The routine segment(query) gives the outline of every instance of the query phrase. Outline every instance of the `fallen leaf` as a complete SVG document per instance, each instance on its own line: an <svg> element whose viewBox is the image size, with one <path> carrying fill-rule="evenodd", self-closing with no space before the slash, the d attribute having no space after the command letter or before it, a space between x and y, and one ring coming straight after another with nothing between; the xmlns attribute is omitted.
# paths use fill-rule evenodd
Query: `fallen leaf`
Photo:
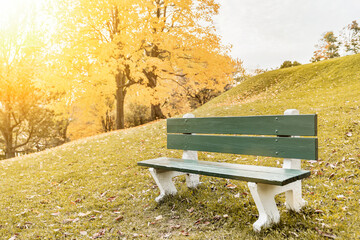
<svg viewBox="0 0 360 240"><path fill-rule="evenodd" d="M80 235L84 235L83 236L87 235L87 231L80 231Z"/></svg>
<svg viewBox="0 0 360 240"><path fill-rule="evenodd" d="M108 190L104 192L100 195L100 197L104 197L108 191Z"/></svg>
<svg viewBox="0 0 360 240"><path fill-rule="evenodd" d="M63 224L66 224L74 221L74 219L65 219L64 221L63 219Z"/></svg>
<svg viewBox="0 0 360 240"><path fill-rule="evenodd" d="M51 213L52 216L59 216L60 214L60 212L54 212L56 213Z"/></svg>
<svg viewBox="0 0 360 240"><path fill-rule="evenodd" d="M85 213L80 212L80 213L77 215L81 217L86 216L92 213L90 212L92 211L89 211Z"/></svg>
<svg viewBox="0 0 360 240"><path fill-rule="evenodd" d="M182 226L178 224L178 225L171 226L171 229L178 229Z"/></svg>
<svg viewBox="0 0 360 240"><path fill-rule="evenodd" d="M338 197L336 198L340 199L346 197L344 195L341 194L336 196Z"/></svg>
<svg viewBox="0 0 360 240"><path fill-rule="evenodd" d="M321 235L328 238L336 239L337 237L335 235L326 233L322 231L316 227L315 230Z"/></svg>
<svg viewBox="0 0 360 240"><path fill-rule="evenodd" d="M124 217L122 216L118 216L120 217L115 218L115 221L119 221L123 220Z"/></svg>
<svg viewBox="0 0 360 240"><path fill-rule="evenodd" d="M212 218L215 220L220 220L221 218L221 216L219 215L217 215Z"/></svg>
<svg viewBox="0 0 360 240"><path fill-rule="evenodd" d="M181 231L180 234L185 236L189 236L189 232L183 231Z"/></svg>
<svg viewBox="0 0 360 240"><path fill-rule="evenodd" d="M200 224L202 222L203 218L201 218L197 220L194 224L195 225Z"/></svg>
<svg viewBox="0 0 360 240"><path fill-rule="evenodd" d="M226 214L223 215L224 218L228 218L229 216Z"/></svg>
<svg viewBox="0 0 360 240"><path fill-rule="evenodd" d="M118 196L114 196L109 198L108 197L107 201L110 202L114 201L117 197Z"/></svg>
<svg viewBox="0 0 360 240"><path fill-rule="evenodd" d="M172 234L171 233L167 233L162 237L165 238L170 238Z"/></svg>
<svg viewBox="0 0 360 240"><path fill-rule="evenodd" d="M105 229L101 229L99 232L95 233L92 237L94 238L98 238L104 235L105 235Z"/></svg>
<svg viewBox="0 0 360 240"><path fill-rule="evenodd" d="M192 208L188 209L185 209L190 213L192 213L194 210L193 206Z"/></svg>
<svg viewBox="0 0 360 240"><path fill-rule="evenodd" d="M159 220L163 219L162 215L158 215L160 216L155 217L155 220L159 221Z"/></svg>
<svg viewBox="0 0 360 240"><path fill-rule="evenodd" d="M227 184L226 187L230 189L235 189L237 186L233 184L229 183L231 184Z"/></svg>

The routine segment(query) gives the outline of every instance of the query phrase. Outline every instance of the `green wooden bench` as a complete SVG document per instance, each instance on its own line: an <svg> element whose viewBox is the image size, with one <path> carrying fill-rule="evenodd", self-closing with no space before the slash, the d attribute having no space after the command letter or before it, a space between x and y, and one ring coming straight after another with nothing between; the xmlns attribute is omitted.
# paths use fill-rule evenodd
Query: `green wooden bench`
<svg viewBox="0 0 360 240"><path fill-rule="evenodd" d="M259 231L263 228L280 221L280 216L274 198L277 194L285 192L287 208L298 211L307 203L302 199L301 179L310 176L310 171L301 170L301 159L312 160L317 160L317 134L317 115L300 115L297 109L290 109L285 111L285 115L259 116L194 118L193 114L187 114L182 118L167 119L167 148L172 149L179 149L184 150L182 159L170 158L165 157L138 162L138 165L148 167L160 190L160 195L156 199L157 203L167 195L176 194L177 190L172 180L173 177L186 174L187 187L195 187L200 183L198 175L204 175L236 180L247 181L251 193L259 212L259 218L253 225L255 231ZM284 158L282 168L203 161L198 160L197 151L226 153Z"/></svg>

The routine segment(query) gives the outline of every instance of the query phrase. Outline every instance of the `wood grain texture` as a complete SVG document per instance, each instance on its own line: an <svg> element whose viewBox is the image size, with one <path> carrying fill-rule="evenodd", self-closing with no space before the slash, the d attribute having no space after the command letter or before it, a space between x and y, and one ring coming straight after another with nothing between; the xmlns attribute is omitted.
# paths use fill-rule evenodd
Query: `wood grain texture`
<svg viewBox="0 0 360 240"><path fill-rule="evenodd" d="M317 160L317 138L300 138L278 137L258 137L236 136L206 135L171 134L168 134L167 139L167 149L176 149L211 152L228 153L248 155L253 155L274 157L289 158L312 160Z"/></svg>

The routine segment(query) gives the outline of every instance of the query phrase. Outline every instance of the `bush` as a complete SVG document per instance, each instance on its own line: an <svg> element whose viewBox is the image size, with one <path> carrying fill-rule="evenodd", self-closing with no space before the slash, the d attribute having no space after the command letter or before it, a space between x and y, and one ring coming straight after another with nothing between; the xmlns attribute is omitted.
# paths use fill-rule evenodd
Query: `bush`
<svg viewBox="0 0 360 240"><path fill-rule="evenodd" d="M150 109L149 107L142 104L130 103L127 105L127 109L125 112L125 127L132 127L144 124L151 121L150 118Z"/></svg>
<svg viewBox="0 0 360 240"><path fill-rule="evenodd" d="M286 60L288 61L284 61L280 67L280 69L285 68L296 66L300 65L302 64L296 61L293 61L293 62Z"/></svg>

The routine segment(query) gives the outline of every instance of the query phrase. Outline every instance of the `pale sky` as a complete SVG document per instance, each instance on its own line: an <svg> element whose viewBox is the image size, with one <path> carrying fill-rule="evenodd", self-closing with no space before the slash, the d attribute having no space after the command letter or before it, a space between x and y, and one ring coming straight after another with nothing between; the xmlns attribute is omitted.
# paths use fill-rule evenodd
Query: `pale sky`
<svg viewBox="0 0 360 240"><path fill-rule="evenodd" d="M232 56L242 59L246 68L251 69L259 68L266 69L277 68L286 60L294 61L295 60L303 64L308 63L313 54L315 47L324 32L331 31L337 34L347 25L356 19L360 24L360 0L217 0L221 4L220 13L215 19L215 24L219 34L222 36L223 43L232 45Z"/></svg>

